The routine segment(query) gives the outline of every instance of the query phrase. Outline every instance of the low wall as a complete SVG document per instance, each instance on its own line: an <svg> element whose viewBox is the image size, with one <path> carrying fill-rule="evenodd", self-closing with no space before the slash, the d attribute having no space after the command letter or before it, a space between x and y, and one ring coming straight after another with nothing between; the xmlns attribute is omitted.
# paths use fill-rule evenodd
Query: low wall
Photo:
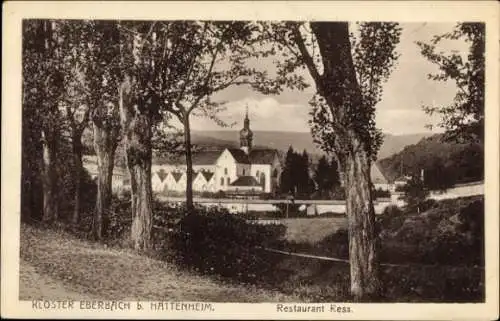
<svg viewBox="0 0 500 321"><path fill-rule="evenodd" d="M222 207L227 209L232 213L242 213L254 211L259 212L275 212L279 210L274 204L281 203L287 203L287 200L246 200L220 199L194 198L195 203L209 207L212 206ZM296 200L293 204L315 205L318 214L331 213L345 213L346 209L345 201L335 200ZM386 207L391 204L391 199L382 199L384 200L374 202L375 214L381 214ZM171 197L161 197L160 200L171 202L184 202L185 198Z"/></svg>

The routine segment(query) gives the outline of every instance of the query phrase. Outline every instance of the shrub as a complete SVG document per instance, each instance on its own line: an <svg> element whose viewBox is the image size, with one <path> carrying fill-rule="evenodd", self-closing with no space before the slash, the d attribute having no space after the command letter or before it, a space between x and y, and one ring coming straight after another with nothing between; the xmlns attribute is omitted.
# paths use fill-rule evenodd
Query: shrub
<svg viewBox="0 0 500 321"><path fill-rule="evenodd" d="M403 212L397 205L393 205L391 204L384 208L384 209L381 215L383 217L394 217L399 216L403 214Z"/></svg>
<svg viewBox="0 0 500 321"><path fill-rule="evenodd" d="M171 233L170 246L167 250L174 254L177 263L194 269L204 273L214 273L222 276L235 278L241 281L254 282L269 274L274 265L263 257L259 247L276 247L284 236L286 228L282 225L264 225L247 223L246 220L219 209L199 210L195 213L184 217L179 223L175 232Z"/></svg>
<svg viewBox="0 0 500 321"><path fill-rule="evenodd" d="M381 189L382 188L377 188L379 189L374 189L373 193L373 197L376 199L377 198L389 198L391 195L390 191Z"/></svg>

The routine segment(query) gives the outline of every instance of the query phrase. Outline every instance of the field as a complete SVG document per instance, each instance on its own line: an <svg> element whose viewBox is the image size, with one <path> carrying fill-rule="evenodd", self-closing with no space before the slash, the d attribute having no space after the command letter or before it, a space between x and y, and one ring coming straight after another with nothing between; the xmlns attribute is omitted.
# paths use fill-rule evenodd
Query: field
<svg viewBox="0 0 500 321"><path fill-rule="evenodd" d="M281 219L280 223L285 225L287 229L285 237L288 242L306 242L315 243L324 239L324 238L342 228L346 228L347 224L346 217L340 216L338 217L329 217L325 218L321 217L307 218L301 218Z"/></svg>

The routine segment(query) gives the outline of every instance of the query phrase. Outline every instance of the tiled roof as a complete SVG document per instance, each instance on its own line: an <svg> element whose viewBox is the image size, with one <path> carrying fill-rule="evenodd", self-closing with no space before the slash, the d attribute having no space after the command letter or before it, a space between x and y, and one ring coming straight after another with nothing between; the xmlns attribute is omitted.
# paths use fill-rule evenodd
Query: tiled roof
<svg viewBox="0 0 500 321"><path fill-rule="evenodd" d="M231 154L237 163L242 164L272 164L277 151L273 149L257 149L251 150L249 156L242 150L238 148L228 148L228 150ZM211 150L209 151L200 151L192 154L192 161L193 165L215 165L216 161L223 151L219 150ZM157 161L158 164L162 163L169 164L185 164L185 157L183 156L175 160L165 161L167 160L158 158Z"/></svg>
<svg viewBox="0 0 500 321"><path fill-rule="evenodd" d="M212 150L208 151L198 151L192 153L192 161L193 165L213 165L222 152L222 150ZM178 155L180 156L173 157L167 158L169 157L154 157L154 163L159 165L170 164L186 164L185 155Z"/></svg>
<svg viewBox="0 0 500 321"><path fill-rule="evenodd" d="M253 176L239 176L234 182L229 185L234 186L261 186Z"/></svg>
<svg viewBox="0 0 500 321"><path fill-rule="evenodd" d="M156 172L156 173L158 176L161 182L163 182L166 177L168 176L168 172L166 172L166 171L162 169Z"/></svg>
<svg viewBox="0 0 500 321"><path fill-rule="evenodd" d="M201 151L193 154L192 157L193 165L210 165L215 164L216 161L222 152L223 151ZM185 163L185 158L184 161Z"/></svg>
<svg viewBox="0 0 500 321"><path fill-rule="evenodd" d="M180 172L173 172L171 173L175 181L178 182L182 176L184 174Z"/></svg>
<svg viewBox="0 0 500 321"><path fill-rule="evenodd" d="M236 161L237 163L244 164L250 164L250 161L248 156L243 150L235 148L228 148L229 151Z"/></svg>
<svg viewBox="0 0 500 321"><path fill-rule="evenodd" d="M273 149L254 149L256 150L251 150L249 157L252 164L272 164L276 155L277 151Z"/></svg>
<svg viewBox="0 0 500 321"><path fill-rule="evenodd" d="M213 177L214 173L209 171L201 171L201 172L205 178L208 183L212 177Z"/></svg>

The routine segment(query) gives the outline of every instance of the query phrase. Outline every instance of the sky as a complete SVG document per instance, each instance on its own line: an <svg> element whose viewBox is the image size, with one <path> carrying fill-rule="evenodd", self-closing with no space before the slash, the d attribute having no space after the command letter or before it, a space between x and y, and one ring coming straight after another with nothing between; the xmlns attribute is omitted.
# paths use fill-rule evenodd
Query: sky
<svg viewBox="0 0 500 321"><path fill-rule="evenodd" d="M414 42L419 41L428 42L432 37L452 30L454 24L446 23L403 23L402 28L402 34L397 49L400 54L398 61L389 79L384 85L382 99L376 107L376 124L383 132L397 135L419 133L438 132L443 131L436 127L431 130L425 127L429 124L436 124L439 119L439 115L428 116L422 109L422 105L445 105L452 101L456 91L454 84L438 82L427 79L427 74L437 72L437 67L425 59L420 53L419 48ZM270 95L266 96L255 92L247 87L233 87L215 95L214 100L222 100L227 102L227 110L219 115L227 123L234 123L234 127L222 128L209 119L192 117L192 130L232 130L241 128L246 106L248 105L252 129L258 131L284 131L309 132L308 120L310 107L308 102L314 90L313 86L303 92L288 90L279 95ZM458 50L465 53L467 48L465 43L458 41L450 41L443 44L442 50Z"/></svg>

